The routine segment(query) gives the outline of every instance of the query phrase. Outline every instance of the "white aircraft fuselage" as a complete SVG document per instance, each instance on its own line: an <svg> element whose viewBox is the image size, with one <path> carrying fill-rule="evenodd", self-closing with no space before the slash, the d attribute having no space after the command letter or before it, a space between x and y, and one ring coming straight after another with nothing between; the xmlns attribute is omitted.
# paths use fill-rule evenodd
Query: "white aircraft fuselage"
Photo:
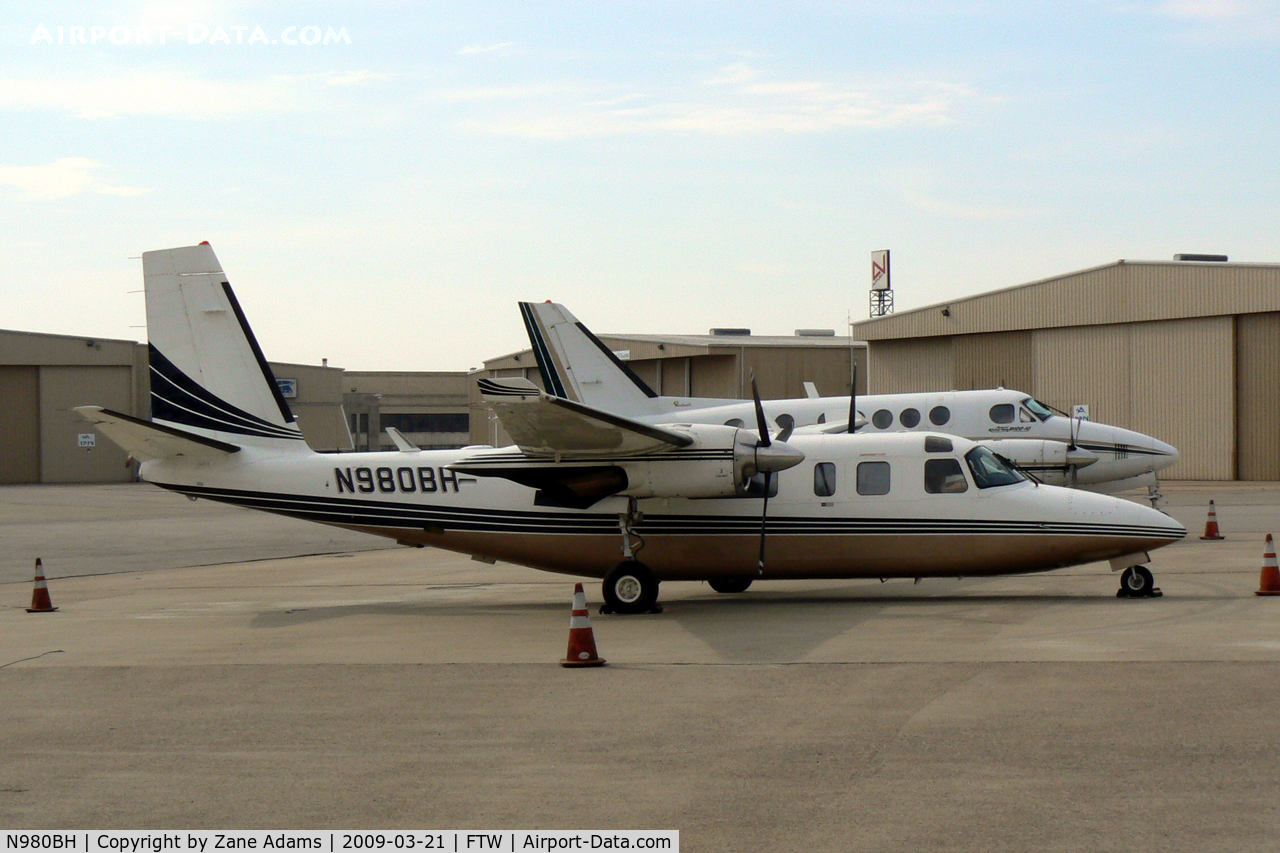
<svg viewBox="0 0 1280 853"><path fill-rule="evenodd" d="M1186 529L1161 512L1111 497L1024 482L979 489L962 455L973 445L955 438L952 453L924 454L922 435L889 434L880 436L819 435L794 437L787 443L806 454L804 463L777 474L778 490L768 507L769 558L762 579L978 576L1041 571L1152 550L1184 537ZM146 461L140 475L149 482L180 493L386 536L404 545L429 546L561 573L602 578L622 557L619 515L628 511L625 496L607 497L586 510L539 506L535 490L501 478L460 475L448 466L512 449L321 454L290 453L247 447L225 458L193 464L180 458ZM638 501L643 517L632 529L644 542L636 554L660 580L694 580L757 575L761 498L732 497L708 499L654 498ZM924 466L927 459L957 459L966 479L964 492L925 493ZM858 495L858 464L867 462L888 465L889 492L876 495ZM816 496L814 467L824 462L835 466L833 495Z"/></svg>
<svg viewBox="0 0 1280 853"><path fill-rule="evenodd" d="M1048 485L1068 485L1068 474L1064 462L1053 458L1054 447L1038 458L1024 459L1019 453L1001 451L1016 441L1050 441L1066 446L1072 444L1097 456L1097 461L1075 470L1076 485L1108 493L1156 485L1156 474L1174 464L1180 458L1176 448L1149 435L1106 424L1063 417L1019 391L999 388L967 391L858 395L857 411L868 422L857 429L859 435L905 432L943 432L983 443L1018 462L1020 467ZM677 420L695 423L751 423L754 416L752 402L699 398L657 397L652 401L663 409L663 414L633 416L638 420L655 423ZM767 418L780 428L789 418L802 432L814 426L848 421L849 397L820 397L762 401Z"/></svg>

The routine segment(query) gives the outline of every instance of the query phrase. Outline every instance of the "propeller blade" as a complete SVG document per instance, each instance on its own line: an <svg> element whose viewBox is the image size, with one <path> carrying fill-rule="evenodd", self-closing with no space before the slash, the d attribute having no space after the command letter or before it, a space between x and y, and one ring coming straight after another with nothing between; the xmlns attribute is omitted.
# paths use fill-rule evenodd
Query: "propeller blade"
<svg viewBox="0 0 1280 853"><path fill-rule="evenodd" d="M766 472L764 476L764 499L762 509L759 552L758 559L758 574L763 576L765 563L767 511L769 493L771 488L772 472Z"/></svg>
<svg viewBox="0 0 1280 853"><path fill-rule="evenodd" d="M769 447L771 443L768 427L756 381L753 373L752 378L752 387L753 397L757 419L757 424L759 436L759 447Z"/></svg>
<svg viewBox="0 0 1280 853"><path fill-rule="evenodd" d="M854 433L856 428L855 423L857 414L856 407L856 394L857 366L855 361L852 371L849 416L847 428L847 433Z"/></svg>

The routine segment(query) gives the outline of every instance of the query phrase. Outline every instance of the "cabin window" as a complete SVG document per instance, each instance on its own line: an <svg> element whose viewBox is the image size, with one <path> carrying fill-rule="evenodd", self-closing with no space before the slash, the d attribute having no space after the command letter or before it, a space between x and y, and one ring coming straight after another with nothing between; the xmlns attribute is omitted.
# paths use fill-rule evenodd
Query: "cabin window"
<svg viewBox="0 0 1280 853"><path fill-rule="evenodd" d="M829 462L815 464L814 473L814 492L817 497L829 497L834 495L836 491L836 466Z"/></svg>
<svg viewBox="0 0 1280 853"><path fill-rule="evenodd" d="M862 462L857 465L856 487L859 495L881 495L888 494L890 490L890 464L886 462Z"/></svg>
<svg viewBox="0 0 1280 853"><path fill-rule="evenodd" d="M746 425L743 420L738 418L733 418L726 421L725 424L726 426L738 428L742 428Z"/></svg>
<svg viewBox="0 0 1280 853"><path fill-rule="evenodd" d="M924 468L924 485L926 493L935 494L961 493L967 491L968 485L959 461L953 458L926 460Z"/></svg>
<svg viewBox="0 0 1280 853"><path fill-rule="evenodd" d="M937 426L942 426L949 422L951 413L947 407L943 406L937 406L930 410L929 417L931 423Z"/></svg>
<svg viewBox="0 0 1280 853"><path fill-rule="evenodd" d="M893 421L893 415L888 409L882 409L877 411L873 414L872 421L873 425L879 429L886 429L892 425Z"/></svg>
<svg viewBox="0 0 1280 853"><path fill-rule="evenodd" d="M937 436L925 436L924 449L926 453L938 453L942 452L949 453L953 451L953 442L948 438Z"/></svg>
<svg viewBox="0 0 1280 853"><path fill-rule="evenodd" d="M1025 480L1024 476L1001 460L999 456L986 447L980 446L972 449L965 456L976 485L981 489L999 486L1010 485Z"/></svg>
<svg viewBox="0 0 1280 853"><path fill-rule="evenodd" d="M914 428L920 423L921 417L920 412L913 408L909 408L902 411L899 416L899 420L902 426L906 428Z"/></svg>
<svg viewBox="0 0 1280 853"><path fill-rule="evenodd" d="M1015 418L1015 408L1013 404L998 404L991 407L989 414L990 418L994 423L1001 424L1005 424L1012 423Z"/></svg>

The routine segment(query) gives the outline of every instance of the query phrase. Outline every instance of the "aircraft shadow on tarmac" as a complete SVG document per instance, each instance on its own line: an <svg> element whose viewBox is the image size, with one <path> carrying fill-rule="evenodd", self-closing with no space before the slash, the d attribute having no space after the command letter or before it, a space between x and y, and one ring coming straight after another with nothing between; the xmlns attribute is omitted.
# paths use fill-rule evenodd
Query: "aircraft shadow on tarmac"
<svg viewBox="0 0 1280 853"><path fill-rule="evenodd" d="M835 588L802 591L764 589L732 597L712 592L677 595L665 600L663 614L628 616L602 616L593 613L597 627L632 630L669 625L686 632L729 661L792 661L804 659L818 647L872 620L927 619L934 623L937 634L976 639L1025 622L1048 609L1068 603L1077 607L1114 606L1120 602L1113 594L1099 595L1015 592L929 593L921 588L898 589ZM567 616L568 604L526 602L456 601L366 602L263 611L254 618L250 627L268 629L296 627L311 623L355 616L414 618L539 617L550 621Z"/></svg>

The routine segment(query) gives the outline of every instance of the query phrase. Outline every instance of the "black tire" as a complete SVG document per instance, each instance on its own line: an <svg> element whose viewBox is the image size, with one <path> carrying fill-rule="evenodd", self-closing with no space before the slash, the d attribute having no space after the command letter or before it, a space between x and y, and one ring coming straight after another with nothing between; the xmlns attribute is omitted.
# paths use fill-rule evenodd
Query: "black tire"
<svg viewBox="0 0 1280 853"><path fill-rule="evenodd" d="M1134 566L1125 570L1121 577L1121 594L1125 597L1147 597L1152 595L1154 588L1154 579L1152 574L1145 566Z"/></svg>
<svg viewBox="0 0 1280 853"><path fill-rule="evenodd" d="M602 592L606 605L614 611L621 614L632 614L648 612L655 608L659 592L659 582L647 566L637 561L624 561L615 566L604 578Z"/></svg>
<svg viewBox="0 0 1280 853"><path fill-rule="evenodd" d="M708 583L713 590L719 593L730 594L741 593L746 591L751 585L754 579L747 577L738 577L734 578L721 578L708 580Z"/></svg>

